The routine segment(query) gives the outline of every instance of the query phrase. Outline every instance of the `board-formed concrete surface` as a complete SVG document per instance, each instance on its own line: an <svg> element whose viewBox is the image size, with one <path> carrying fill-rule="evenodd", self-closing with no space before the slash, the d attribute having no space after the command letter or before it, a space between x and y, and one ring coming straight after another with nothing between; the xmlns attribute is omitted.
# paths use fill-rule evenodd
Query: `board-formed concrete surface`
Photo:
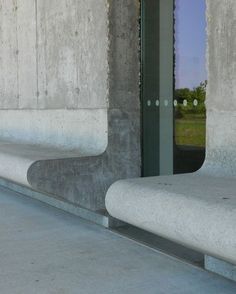
<svg viewBox="0 0 236 294"><path fill-rule="evenodd" d="M76 1L72 0L48 1L41 0L37 1L6 1L0 0L1 9L0 14L1 32L0 57L0 87L1 91L0 102L0 109L96 109L107 108L108 66L108 3L103 0Z"/></svg>
<svg viewBox="0 0 236 294"><path fill-rule="evenodd" d="M108 11L109 5L103 0L76 1L72 0L50 1L6 1L0 0L0 69L0 159L1 163L0 176L23 185L31 186L28 180L29 167L39 160L74 157L78 158L83 154L94 156L102 153L106 150L108 138L107 131L108 127L107 116L109 85L108 80L108 56L109 44ZM4 147L8 141L9 150Z"/></svg>
<svg viewBox="0 0 236 294"><path fill-rule="evenodd" d="M83 149L83 143L85 139L91 137L92 143L86 144L85 150L94 145L96 154L105 150L107 141L107 130L108 84L108 6L106 1L100 0L76 1L72 0L50 1L5 1L0 0L0 22L1 26L0 35L1 40L0 47L0 106L1 120L0 137L5 140L23 141L26 143L47 145L48 143L60 148L61 144L69 146L74 135L77 149ZM97 129L98 135L92 133Z"/></svg>
<svg viewBox="0 0 236 294"><path fill-rule="evenodd" d="M94 224L90 223L34 200L25 197L19 194L0 188L0 242L1 246L0 253L0 282L1 294L61 294L119 294L180 294L202 294L234 294L236 290L236 284L218 276L155 251L128 239L122 237Z"/></svg>
<svg viewBox="0 0 236 294"><path fill-rule="evenodd" d="M140 146L140 103L139 94L140 70L139 41L140 0L107 1L101 0L76 1L72 0L48 1L0 1L0 35L1 39L0 50L0 143L0 177L31 188L36 191L56 195L75 205L94 211L105 212L105 195L108 188L113 182L120 179L140 176L141 151ZM9 149L4 145L7 141Z"/></svg>

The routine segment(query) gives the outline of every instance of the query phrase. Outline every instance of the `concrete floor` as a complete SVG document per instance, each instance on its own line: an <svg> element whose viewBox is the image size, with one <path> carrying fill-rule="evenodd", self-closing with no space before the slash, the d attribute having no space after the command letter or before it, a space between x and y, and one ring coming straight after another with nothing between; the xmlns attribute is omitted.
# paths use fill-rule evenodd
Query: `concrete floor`
<svg viewBox="0 0 236 294"><path fill-rule="evenodd" d="M218 276L155 251L100 227L31 199L0 187L0 294L28 294L40 293L69 294L73 293L80 294L105 294L110 293L119 294L160 294L185 293L208 294L213 293L218 294L236 293L236 284Z"/></svg>

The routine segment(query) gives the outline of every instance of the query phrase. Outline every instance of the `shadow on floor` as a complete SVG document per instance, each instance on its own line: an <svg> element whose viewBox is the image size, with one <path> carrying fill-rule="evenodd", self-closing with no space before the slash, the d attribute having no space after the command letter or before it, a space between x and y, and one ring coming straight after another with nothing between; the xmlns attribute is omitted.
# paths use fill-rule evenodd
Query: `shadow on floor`
<svg viewBox="0 0 236 294"><path fill-rule="evenodd" d="M190 249L178 244L161 237L148 232L127 224L127 225L117 228L113 231L115 231L122 235L142 243L152 248L183 260L200 267L204 268L204 255L196 251Z"/></svg>

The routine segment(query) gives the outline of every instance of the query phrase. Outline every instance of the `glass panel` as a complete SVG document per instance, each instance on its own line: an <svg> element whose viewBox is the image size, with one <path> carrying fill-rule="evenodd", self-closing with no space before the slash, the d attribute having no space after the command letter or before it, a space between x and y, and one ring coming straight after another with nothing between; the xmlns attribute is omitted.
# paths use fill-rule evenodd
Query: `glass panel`
<svg viewBox="0 0 236 294"><path fill-rule="evenodd" d="M173 81L173 59L173 14L174 0L142 0L142 23L141 38L142 52L141 56L142 74L142 128L142 176L151 176L167 174L173 174Z"/></svg>
<svg viewBox="0 0 236 294"><path fill-rule="evenodd" d="M205 13L206 7L205 0L175 0L175 80L174 103L175 124L174 163L174 172L179 173L192 172L198 170L203 163L205 156L205 140L206 118L205 100L206 92L207 78L205 62L206 46L206 22Z"/></svg>

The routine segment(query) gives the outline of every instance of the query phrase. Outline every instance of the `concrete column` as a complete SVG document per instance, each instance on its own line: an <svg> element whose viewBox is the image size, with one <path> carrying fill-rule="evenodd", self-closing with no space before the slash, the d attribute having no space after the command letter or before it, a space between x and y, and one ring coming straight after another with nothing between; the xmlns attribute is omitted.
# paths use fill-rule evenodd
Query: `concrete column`
<svg viewBox="0 0 236 294"><path fill-rule="evenodd" d="M206 160L201 172L222 177L228 176L233 178L236 174L236 138L235 134L236 116L236 57L235 53L236 43L236 1L232 0L207 0L208 37L208 79L207 104L207 153ZM223 261L210 256L205 256L205 267L206 269L236 281L236 269L235 265Z"/></svg>

